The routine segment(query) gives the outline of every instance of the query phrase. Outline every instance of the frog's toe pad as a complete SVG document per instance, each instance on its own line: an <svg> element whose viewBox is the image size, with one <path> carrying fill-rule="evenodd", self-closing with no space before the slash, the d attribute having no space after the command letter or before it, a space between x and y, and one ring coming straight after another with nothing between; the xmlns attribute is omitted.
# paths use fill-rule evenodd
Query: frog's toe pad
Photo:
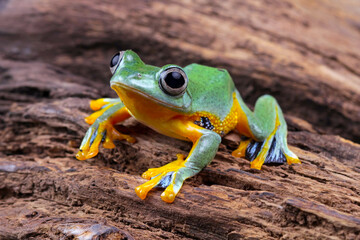
<svg viewBox="0 0 360 240"><path fill-rule="evenodd" d="M165 202L170 203L174 202L176 195L176 194L171 186L171 184L161 195L161 199Z"/></svg>

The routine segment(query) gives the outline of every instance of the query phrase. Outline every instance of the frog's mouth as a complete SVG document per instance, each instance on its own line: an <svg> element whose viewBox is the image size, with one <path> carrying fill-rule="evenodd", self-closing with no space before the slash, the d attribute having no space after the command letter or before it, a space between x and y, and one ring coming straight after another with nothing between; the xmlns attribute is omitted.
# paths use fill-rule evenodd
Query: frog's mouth
<svg viewBox="0 0 360 240"><path fill-rule="evenodd" d="M111 88L117 93L119 97L125 105L126 99L123 98L126 96L124 96L127 91L130 91L139 95L143 97L166 107L168 107L180 110L184 107L174 105L170 103L166 102L164 102L158 99L153 97L150 95L143 92L139 90L126 85L118 82L114 82L116 83L111 83Z"/></svg>

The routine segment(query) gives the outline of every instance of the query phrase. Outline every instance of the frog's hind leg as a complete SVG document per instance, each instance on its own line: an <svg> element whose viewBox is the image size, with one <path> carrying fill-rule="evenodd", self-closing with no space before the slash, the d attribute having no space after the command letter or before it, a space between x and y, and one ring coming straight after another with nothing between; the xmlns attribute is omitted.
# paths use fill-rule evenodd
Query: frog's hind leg
<svg viewBox="0 0 360 240"><path fill-rule="evenodd" d="M239 148L233 152L233 156L240 157L244 157L251 161L251 168L261 169L262 164L280 164L286 162L289 164L296 163L300 163L300 161L294 153L290 151L287 145L287 126L280 107L276 101L272 96L266 95L258 99L255 106L254 112L251 112L239 97L239 105L241 109L240 114L240 120L237 127L240 133L249 137L249 139L241 142Z"/></svg>

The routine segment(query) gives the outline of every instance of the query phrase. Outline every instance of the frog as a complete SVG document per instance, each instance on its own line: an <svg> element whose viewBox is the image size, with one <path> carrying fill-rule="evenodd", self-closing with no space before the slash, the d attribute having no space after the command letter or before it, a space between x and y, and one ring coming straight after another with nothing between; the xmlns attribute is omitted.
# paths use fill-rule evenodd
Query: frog
<svg viewBox="0 0 360 240"><path fill-rule="evenodd" d="M235 131L242 137L239 146L232 152L232 156L250 160L250 167L259 171L264 164L290 164L301 163L298 157L289 148L287 142L287 125L280 107L275 98L270 95L264 95L257 99L253 111L246 105L227 70L194 63L183 67L173 64L168 64L161 67L145 64L135 52L131 50L119 51L111 58L110 69L112 76L110 80L110 86L117 94L119 98L101 98L90 101L90 108L96 111L84 119L90 126L85 135L76 156L77 160L84 160L94 157L98 154L101 142L104 148L111 149L115 147L114 140L124 140L130 143L135 143L136 139L129 135L119 132L114 126L131 117L159 133L169 137L191 142L192 147L188 155L176 154L176 160L158 168L150 168L140 176L148 181L135 188L135 192L139 198L144 200L152 188L164 188L160 198L167 203L172 203L182 187L185 180L197 174L211 162L217 153L222 138L231 131Z"/></svg>

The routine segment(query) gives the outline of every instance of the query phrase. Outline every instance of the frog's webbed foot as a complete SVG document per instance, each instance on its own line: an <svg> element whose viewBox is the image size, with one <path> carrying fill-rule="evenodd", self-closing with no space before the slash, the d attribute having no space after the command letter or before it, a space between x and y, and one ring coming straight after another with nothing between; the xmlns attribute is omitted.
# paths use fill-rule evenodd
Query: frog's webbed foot
<svg viewBox="0 0 360 240"><path fill-rule="evenodd" d="M232 155L236 157L244 157L251 161L251 168L259 169L260 170L263 164L281 164L286 162L289 164L297 163L301 163L297 156L293 152L288 149L286 138L286 134L284 134L283 129L279 129L280 123L278 119L276 119L275 127L271 134L262 142L257 141L250 139L241 142L239 146L236 150L232 152Z"/></svg>
<svg viewBox="0 0 360 240"><path fill-rule="evenodd" d="M91 101L90 105L93 110L101 109L84 119L87 123L92 124L86 133L81 144L79 152L75 155L78 160L85 160L93 157L97 155L99 150L98 149L101 142L103 142L103 147L110 149L115 147L113 140L122 140L124 139L133 144L136 140L132 137L128 135L120 133L114 128L114 124L123 120L130 116L126 109L122 103L119 99L99 99Z"/></svg>
<svg viewBox="0 0 360 240"><path fill-rule="evenodd" d="M99 150L98 149L101 142L103 142L103 147L106 148L111 149L115 147L114 140L122 140L124 139L133 144L136 140L132 137L128 135L118 132L111 123L106 122L108 121L100 122L95 121L95 122L88 130L81 144L79 152L75 155L78 160L85 160L93 157L97 155Z"/></svg>
<svg viewBox="0 0 360 240"><path fill-rule="evenodd" d="M149 180L149 181L139 186L135 190L136 194L142 199L145 199L149 191L154 188L166 188L164 192L161 195L162 200L169 203L172 203L182 186L184 179L180 177L176 177L180 169L186 168L185 165L184 155L180 154L177 154L177 160L158 168L151 168L142 174L142 177Z"/></svg>

